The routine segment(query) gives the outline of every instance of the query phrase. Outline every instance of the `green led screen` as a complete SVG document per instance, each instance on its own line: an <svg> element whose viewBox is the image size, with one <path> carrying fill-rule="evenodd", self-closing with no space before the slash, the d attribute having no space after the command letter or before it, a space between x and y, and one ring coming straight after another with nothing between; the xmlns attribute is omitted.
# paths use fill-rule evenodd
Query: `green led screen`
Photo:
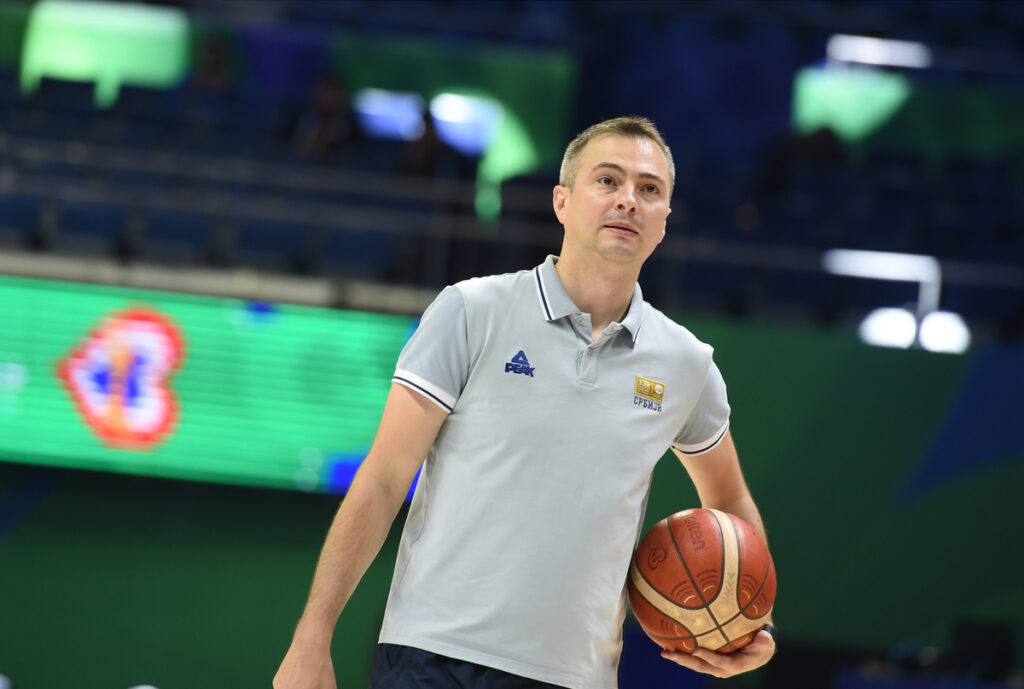
<svg viewBox="0 0 1024 689"><path fill-rule="evenodd" d="M794 82L792 114L795 130L809 132L821 127L829 127L843 140L855 142L865 138L881 127L897 113L911 95L911 82L904 76L872 69L825 69L805 68L797 73Z"/></svg>
<svg viewBox="0 0 1024 689"><path fill-rule="evenodd" d="M32 93L37 89L41 78L46 77L75 81L96 82L95 101L97 106L106 107L115 102L122 83L157 88L171 87L182 79L189 65L190 31L188 17L181 9L129 3L95 2L70 2L66 0L42 0L32 7L25 30L21 70L21 84L23 92Z"/></svg>
<svg viewBox="0 0 1024 689"><path fill-rule="evenodd" d="M372 440L388 391L397 355L417 324L415 318L5 277L0 277L0 460L249 485L343 493Z"/></svg>

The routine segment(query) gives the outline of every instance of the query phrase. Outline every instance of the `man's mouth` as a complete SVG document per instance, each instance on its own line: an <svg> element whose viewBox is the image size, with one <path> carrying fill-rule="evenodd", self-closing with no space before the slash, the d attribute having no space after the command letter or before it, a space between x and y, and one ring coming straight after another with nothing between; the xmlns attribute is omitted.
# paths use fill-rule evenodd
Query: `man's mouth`
<svg viewBox="0 0 1024 689"><path fill-rule="evenodd" d="M614 223L606 223L604 227L615 231L619 233L637 235L638 233L636 229L629 225L624 223L612 222Z"/></svg>

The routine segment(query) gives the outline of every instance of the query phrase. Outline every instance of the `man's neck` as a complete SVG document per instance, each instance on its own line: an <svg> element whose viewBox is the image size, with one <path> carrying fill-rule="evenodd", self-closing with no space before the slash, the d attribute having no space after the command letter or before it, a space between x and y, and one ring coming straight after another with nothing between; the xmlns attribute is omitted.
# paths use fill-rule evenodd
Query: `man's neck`
<svg viewBox="0 0 1024 689"><path fill-rule="evenodd" d="M564 256L554 265L562 283L571 299L582 311L591 315L591 323L595 339L613 321L621 322L627 312L633 295L639 272L639 267L628 264L621 264L604 261L591 263L575 260L570 256Z"/></svg>

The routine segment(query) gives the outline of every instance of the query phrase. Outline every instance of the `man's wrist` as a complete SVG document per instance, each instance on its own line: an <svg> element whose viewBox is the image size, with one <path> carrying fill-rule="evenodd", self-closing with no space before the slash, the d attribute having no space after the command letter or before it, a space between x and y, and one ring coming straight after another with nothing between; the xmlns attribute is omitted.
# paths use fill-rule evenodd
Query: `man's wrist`
<svg viewBox="0 0 1024 689"><path fill-rule="evenodd" d="M324 620L311 619L304 616L297 625L293 635L293 643L307 647L330 650L334 628L331 624Z"/></svg>
<svg viewBox="0 0 1024 689"><path fill-rule="evenodd" d="M771 636L776 647L776 652L778 648L778 634L776 628L771 624L764 624L761 629L766 632Z"/></svg>

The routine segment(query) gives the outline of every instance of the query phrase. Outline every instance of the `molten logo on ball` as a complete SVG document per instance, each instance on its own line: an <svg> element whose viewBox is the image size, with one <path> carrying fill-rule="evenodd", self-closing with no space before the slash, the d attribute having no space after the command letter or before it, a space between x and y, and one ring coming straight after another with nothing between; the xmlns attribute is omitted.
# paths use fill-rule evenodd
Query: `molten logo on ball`
<svg viewBox="0 0 1024 689"><path fill-rule="evenodd" d="M684 517L684 523L690 536L691 546L698 550L704 549L706 545L704 541L699 520L692 515Z"/></svg>

